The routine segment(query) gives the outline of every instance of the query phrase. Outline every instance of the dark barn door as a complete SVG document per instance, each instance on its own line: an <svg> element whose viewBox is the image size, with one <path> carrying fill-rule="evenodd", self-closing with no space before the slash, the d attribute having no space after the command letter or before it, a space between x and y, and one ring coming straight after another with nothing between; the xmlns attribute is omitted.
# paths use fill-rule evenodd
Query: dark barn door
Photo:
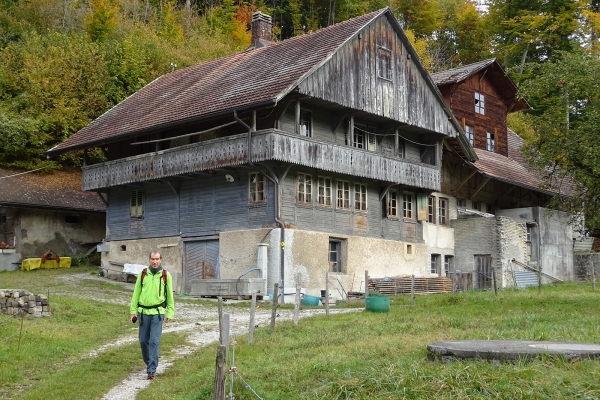
<svg viewBox="0 0 600 400"><path fill-rule="evenodd" d="M219 251L219 244L218 240L205 240L201 241L187 242L185 254L185 272L184 291L189 294L191 290L191 279L212 279L217 278L217 262Z"/></svg>
<svg viewBox="0 0 600 400"><path fill-rule="evenodd" d="M475 281L477 282L476 289L492 289L492 259L491 255L475 255Z"/></svg>

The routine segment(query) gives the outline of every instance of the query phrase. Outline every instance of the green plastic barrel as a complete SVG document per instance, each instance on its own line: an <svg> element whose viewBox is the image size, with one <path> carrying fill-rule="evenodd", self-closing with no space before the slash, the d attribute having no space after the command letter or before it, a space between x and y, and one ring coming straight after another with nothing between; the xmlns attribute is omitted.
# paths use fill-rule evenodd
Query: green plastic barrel
<svg viewBox="0 0 600 400"><path fill-rule="evenodd" d="M319 304L319 298L315 296L308 295L304 295L303 299L301 301L301 305L308 306L318 306Z"/></svg>
<svg viewBox="0 0 600 400"><path fill-rule="evenodd" d="M390 307L390 298L387 296L373 296L366 298L366 310L373 312L388 312Z"/></svg>

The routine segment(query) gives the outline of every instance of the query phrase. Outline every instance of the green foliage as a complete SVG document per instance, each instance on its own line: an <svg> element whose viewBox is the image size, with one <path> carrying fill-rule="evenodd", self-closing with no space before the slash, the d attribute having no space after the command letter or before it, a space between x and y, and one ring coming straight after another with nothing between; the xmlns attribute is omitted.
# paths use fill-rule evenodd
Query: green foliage
<svg viewBox="0 0 600 400"><path fill-rule="evenodd" d="M118 4L113 0L92 0L91 3L92 12L86 15L86 30L92 41L98 41L102 42L107 40L113 33L117 25L117 13L119 8Z"/></svg>
<svg viewBox="0 0 600 400"><path fill-rule="evenodd" d="M598 139L600 132L600 85L600 61L595 57L582 52L557 52L554 58L545 63L528 65L526 71L532 78L521 85L521 92L533 106L533 126L536 134L527 148L530 159L546 177L549 185L560 182L565 175L574 177L583 187L577 190L574 197L564 204L573 212L584 210L586 222L590 228L600 228L600 218L597 211L600 206L600 146Z"/></svg>

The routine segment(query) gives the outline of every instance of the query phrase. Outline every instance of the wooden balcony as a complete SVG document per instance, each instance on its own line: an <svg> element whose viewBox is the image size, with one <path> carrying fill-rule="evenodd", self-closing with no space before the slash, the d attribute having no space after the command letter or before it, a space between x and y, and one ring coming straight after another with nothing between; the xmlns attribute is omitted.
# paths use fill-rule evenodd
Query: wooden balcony
<svg viewBox="0 0 600 400"><path fill-rule="evenodd" d="M281 161L332 172L434 190L440 190L440 167L411 162L402 159L391 157L360 149L328 143L275 130L253 132L252 139L252 162L257 163L268 161ZM161 179L224 167L232 167L247 163L247 134L233 136L192 144L157 152L87 166L83 168L83 190L98 190L123 185Z"/></svg>

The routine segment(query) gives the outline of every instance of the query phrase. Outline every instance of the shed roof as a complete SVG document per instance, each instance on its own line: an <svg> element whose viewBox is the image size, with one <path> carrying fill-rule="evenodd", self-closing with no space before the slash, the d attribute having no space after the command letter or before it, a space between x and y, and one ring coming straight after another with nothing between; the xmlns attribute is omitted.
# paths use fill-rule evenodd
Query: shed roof
<svg viewBox="0 0 600 400"><path fill-rule="evenodd" d="M65 169L44 174L27 172L22 170L0 168L0 206L16 207L39 208L85 212L105 212L105 205L96 193L82 191L82 174L80 169Z"/></svg>
<svg viewBox="0 0 600 400"><path fill-rule="evenodd" d="M519 186L527 188L534 191L541 192L553 195L558 194L565 196L569 196L573 195L574 184L572 180L568 179L564 180L553 187L544 189L542 188L544 181L538 172L529 167L521 154L520 150L524 143L523 139L519 137L516 133L509 129L507 130L508 146L508 157L488 151L480 149L474 149L479 159L472 164L485 176Z"/></svg>

